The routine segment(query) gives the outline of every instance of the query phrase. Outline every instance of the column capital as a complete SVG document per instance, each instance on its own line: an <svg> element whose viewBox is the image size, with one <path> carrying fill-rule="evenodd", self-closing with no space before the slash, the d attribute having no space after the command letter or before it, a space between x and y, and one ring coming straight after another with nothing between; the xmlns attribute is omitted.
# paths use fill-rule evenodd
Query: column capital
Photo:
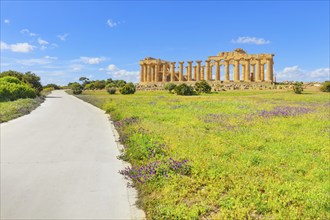
<svg viewBox="0 0 330 220"><path fill-rule="evenodd" d="M206 63L210 63L210 60L205 60Z"/></svg>
<svg viewBox="0 0 330 220"><path fill-rule="evenodd" d="M178 62L182 65L183 63L184 65L184 61L183 61Z"/></svg>
<svg viewBox="0 0 330 220"><path fill-rule="evenodd" d="M187 61L187 63L192 64L194 62L192 61Z"/></svg>
<svg viewBox="0 0 330 220"><path fill-rule="evenodd" d="M202 61L203 60L196 60L196 63L200 64Z"/></svg>

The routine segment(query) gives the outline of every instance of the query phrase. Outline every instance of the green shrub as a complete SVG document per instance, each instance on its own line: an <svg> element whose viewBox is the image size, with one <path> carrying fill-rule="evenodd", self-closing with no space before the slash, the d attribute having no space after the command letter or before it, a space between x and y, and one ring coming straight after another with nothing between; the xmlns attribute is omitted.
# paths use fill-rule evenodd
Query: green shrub
<svg viewBox="0 0 330 220"><path fill-rule="evenodd" d="M325 81L320 88L321 91L324 92L330 92L330 81Z"/></svg>
<svg viewBox="0 0 330 220"><path fill-rule="evenodd" d="M173 90L177 87L176 84L172 83L167 83L164 88L166 89L164 90L167 90L171 93L173 93Z"/></svg>
<svg viewBox="0 0 330 220"><path fill-rule="evenodd" d="M293 86L293 89L294 93L299 94L301 94L303 90L303 82L295 82Z"/></svg>
<svg viewBox="0 0 330 220"><path fill-rule="evenodd" d="M115 94L116 92L116 88L112 87L108 88L107 87L107 92L110 94Z"/></svg>
<svg viewBox="0 0 330 220"><path fill-rule="evenodd" d="M112 82L111 82L107 84L106 83L106 88L114 88L118 86L114 83Z"/></svg>
<svg viewBox="0 0 330 220"><path fill-rule="evenodd" d="M95 88L95 84L93 83L88 83L90 84L86 84L84 88L86 90L94 90Z"/></svg>
<svg viewBox="0 0 330 220"><path fill-rule="evenodd" d="M22 80L21 82L17 77L10 76L6 76L1 78L0 79L0 83L4 83L5 82L17 84L22 84Z"/></svg>
<svg viewBox="0 0 330 220"><path fill-rule="evenodd" d="M1 102L6 101L13 101L22 98L35 98L37 95L37 91L29 86L30 85L21 82L20 84L16 84L17 81L13 79L14 77L9 78L5 77L0 79L0 100ZM12 83L5 80L7 80L14 82ZM3 79L6 78L8 79Z"/></svg>
<svg viewBox="0 0 330 220"><path fill-rule="evenodd" d="M40 77L35 74L30 72L27 72L24 74L16 71L10 70L6 71L5 71L0 74L0 78L8 76L10 76L18 78L21 82L29 84L33 89L35 89L38 94L42 91L43 88L40 82Z"/></svg>
<svg viewBox="0 0 330 220"><path fill-rule="evenodd" d="M203 93L210 93L211 91L211 86L204 80L201 81L196 83L194 87L194 88L198 94Z"/></svg>
<svg viewBox="0 0 330 220"><path fill-rule="evenodd" d="M136 89L134 84L130 82L130 83L125 84L124 86L120 88L120 93L123 94L134 94L136 90Z"/></svg>
<svg viewBox="0 0 330 220"><path fill-rule="evenodd" d="M55 84L47 84L47 85L43 87L43 91L44 90L47 88L53 88L55 90L60 90L61 88L61 87Z"/></svg>
<svg viewBox="0 0 330 220"><path fill-rule="evenodd" d="M175 87L174 92L178 95L183 95L185 96L194 95L194 90L192 86L188 86L187 84L183 83L184 84L180 84L180 85Z"/></svg>
<svg viewBox="0 0 330 220"><path fill-rule="evenodd" d="M81 94L83 89L82 85L78 84L80 83L75 82L71 84L70 87L74 95L75 94Z"/></svg>

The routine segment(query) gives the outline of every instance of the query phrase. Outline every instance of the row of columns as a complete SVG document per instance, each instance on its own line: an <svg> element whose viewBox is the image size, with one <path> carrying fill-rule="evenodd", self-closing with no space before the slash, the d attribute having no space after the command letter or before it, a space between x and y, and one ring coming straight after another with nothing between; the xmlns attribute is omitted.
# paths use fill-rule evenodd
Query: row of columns
<svg viewBox="0 0 330 220"><path fill-rule="evenodd" d="M230 81L230 63L226 60L222 62L218 61L211 62L211 60L205 60L205 66L201 66L202 60L197 60L195 66L192 66L193 61L187 61L188 65L185 69L186 74L184 75L184 62L179 62L179 69L177 74L175 70L175 66L176 62L169 62L161 64L141 64L140 75L140 82L161 82L188 81L198 81L202 80L213 81L212 66L215 65L215 81L221 81L220 70L222 65L224 65L224 81ZM236 82L241 81L252 82L250 81L260 82L264 81L269 82L273 82L273 62L270 58L266 60L266 76L264 70L264 64L261 64L261 60L256 59L255 63L250 64L250 60L244 60L243 62L239 60L235 60L233 65L234 69L233 74L233 80ZM242 69L242 74L240 74L240 65ZM195 73L192 76L192 70Z"/></svg>

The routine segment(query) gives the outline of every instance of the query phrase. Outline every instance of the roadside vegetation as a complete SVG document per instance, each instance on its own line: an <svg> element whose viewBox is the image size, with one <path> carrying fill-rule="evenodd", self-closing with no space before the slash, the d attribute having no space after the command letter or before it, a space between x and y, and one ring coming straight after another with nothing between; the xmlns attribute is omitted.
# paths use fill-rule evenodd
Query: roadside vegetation
<svg viewBox="0 0 330 220"><path fill-rule="evenodd" d="M122 80L113 80L110 78L106 80L96 80L92 81L85 77L80 77L79 80L82 83L75 82L71 82L68 84L68 88L70 88L72 93L75 95L81 94L84 90L94 90L92 91L106 89L109 94L114 94L118 91L122 94L126 95L129 94L134 94L136 90L136 88L134 84L130 82L128 84L126 81Z"/></svg>
<svg viewBox="0 0 330 220"><path fill-rule="evenodd" d="M40 77L35 74L30 72L22 73L16 71L8 70L10 71L5 71L0 74L0 122L5 122L29 113L41 104L44 100L45 95L49 93L52 89L59 89L59 86L53 84L47 85L44 89L40 82Z"/></svg>
<svg viewBox="0 0 330 220"><path fill-rule="evenodd" d="M330 147L329 94L304 90L303 94L297 95L291 91L261 90L230 91L215 93L201 93L197 96L180 96L164 91L137 91L134 95L128 96L117 94L111 95L105 90L90 91L86 90L78 97L103 109L109 113L119 133L125 148L120 157L133 165L119 172L130 180L130 185L139 189L139 204L146 212L148 219L330 219L330 180L329 163ZM175 88L171 87L170 92L175 92Z"/></svg>

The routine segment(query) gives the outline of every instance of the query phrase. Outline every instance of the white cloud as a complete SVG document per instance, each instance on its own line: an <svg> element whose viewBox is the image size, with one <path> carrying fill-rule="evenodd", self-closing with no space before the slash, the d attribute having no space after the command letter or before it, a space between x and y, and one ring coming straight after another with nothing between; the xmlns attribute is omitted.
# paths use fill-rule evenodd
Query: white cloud
<svg viewBox="0 0 330 220"><path fill-rule="evenodd" d="M67 38L69 34L67 33L66 33L62 35L57 35L58 38L62 41L66 41L66 37Z"/></svg>
<svg viewBox="0 0 330 220"><path fill-rule="evenodd" d="M105 58L103 57L80 57L80 61L87 64L99 64L101 62L105 60Z"/></svg>
<svg viewBox="0 0 330 220"><path fill-rule="evenodd" d="M4 42L2 41L1 40L0 46L1 50L11 49L10 48L10 46Z"/></svg>
<svg viewBox="0 0 330 220"><path fill-rule="evenodd" d="M5 19L4 22L5 24L9 24L10 22L10 20L9 19Z"/></svg>
<svg viewBox="0 0 330 220"><path fill-rule="evenodd" d="M295 65L297 66L286 67L282 70L277 72L275 72L277 82L278 81L294 81L315 82L322 82L326 80L329 80L330 76L330 69L328 68L321 68L313 70L310 71L299 68L299 66Z"/></svg>
<svg viewBox="0 0 330 220"><path fill-rule="evenodd" d="M26 66L42 65L49 64L53 62L55 60L57 60L57 57L54 57L46 56L42 58L28 59L18 60L15 62L21 65Z"/></svg>
<svg viewBox="0 0 330 220"><path fill-rule="evenodd" d="M71 65L70 68L72 71L76 72L80 71L85 67L83 65L77 64L73 64L75 65Z"/></svg>
<svg viewBox="0 0 330 220"><path fill-rule="evenodd" d="M110 72L117 71L120 69L118 68L113 64L108 65L105 69L107 71L112 71Z"/></svg>
<svg viewBox="0 0 330 220"><path fill-rule="evenodd" d="M268 40L266 40L262 38L250 37L238 37L236 40L232 39L231 42L237 44L254 44L259 45L268 44L271 42Z"/></svg>
<svg viewBox="0 0 330 220"><path fill-rule="evenodd" d="M39 40L37 40L40 45L46 45L50 43L48 42L47 41L40 38L37 39Z"/></svg>
<svg viewBox="0 0 330 220"><path fill-rule="evenodd" d="M108 18L107 23L110 28L112 28L118 25L120 23L118 22L114 22L113 20L109 19Z"/></svg>
<svg viewBox="0 0 330 220"><path fill-rule="evenodd" d="M110 64L105 68L101 70L106 70L109 75L114 79L120 79L124 80L128 82L132 82L137 83L139 80L139 71L129 71L124 69L120 69L116 66L114 64Z"/></svg>
<svg viewBox="0 0 330 220"><path fill-rule="evenodd" d="M36 47L32 45L31 45L28 43L20 43L12 44L8 44L2 41L1 42L1 50L9 50L13 52L27 53L31 51Z"/></svg>
<svg viewBox="0 0 330 220"><path fill-rule="evenodd" d="M32 37L37 36L38 36L38 34L30 32L29 29L23 29L19 32L25 35L32 36Z"/></svg>
<svg viewBox="0 0 330 220"><path fill-rule="evenodd" d="M44 57L44 58L53 60L57 60L59 58L55 57L52 57L47 55L47 56Z"/></svg>

